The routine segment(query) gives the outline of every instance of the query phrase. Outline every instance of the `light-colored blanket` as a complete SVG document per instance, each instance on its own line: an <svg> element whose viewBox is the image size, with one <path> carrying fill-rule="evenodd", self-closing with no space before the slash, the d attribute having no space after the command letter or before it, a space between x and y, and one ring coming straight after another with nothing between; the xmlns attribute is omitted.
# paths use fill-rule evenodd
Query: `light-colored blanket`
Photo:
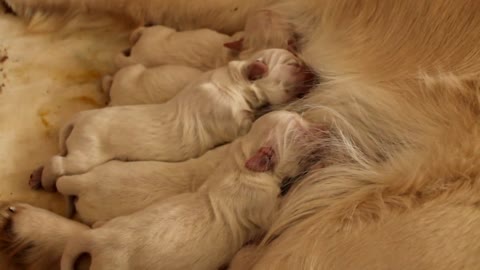
<svg viewBox="0 0 480 270"><path fill-rule="evenodd" d="M51 30L60 23L52 19L44 21L40 15L34 18L30 26L12 15L4 14L0 11L0 163L0 201L21 201L49 209L61 214L65 211L64 201L61 196L44 192L30 190L28 183L30 173L57 152L57 130L62 123L77 111L101 107L105 105L105 99L100 89L100 79L102 75L113 71L113 56L127 46L128 29L118 26L107 19L103 22L97 20L94 24L89 18L77 18L62 26L62 30ZM5 264L0 261L0 269L6 269Z"/></svg>

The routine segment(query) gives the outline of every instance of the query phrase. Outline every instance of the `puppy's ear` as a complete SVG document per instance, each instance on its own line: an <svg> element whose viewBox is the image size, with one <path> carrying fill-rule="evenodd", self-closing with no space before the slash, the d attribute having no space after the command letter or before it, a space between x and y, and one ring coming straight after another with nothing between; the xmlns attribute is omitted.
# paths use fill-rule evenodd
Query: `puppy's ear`
<svg viewBox="0 0 480 270"><path fill-rule="evenodd" d="M248 169L255 172L264 172L273 170L276 164L276 159L275 152L272 147L262 147L250 158L246 161L245 166Z"/></svg>
<svg viewBox="0 0 480 270"><path fill-rule="evenodd" d="M263 62L259 60L257 60L250 64L249 65L247 68L247 78L252 81L254 81L262 78L268 71L268 66Z"/></svg>
<svg viewBox="0 0 480 270"><path fill-rule="evenodd" d="M242 38L240 39L235 41L224 43L224 45L223 46L234 51L239 52L243 50L243 43L244 39Z"/></svg>

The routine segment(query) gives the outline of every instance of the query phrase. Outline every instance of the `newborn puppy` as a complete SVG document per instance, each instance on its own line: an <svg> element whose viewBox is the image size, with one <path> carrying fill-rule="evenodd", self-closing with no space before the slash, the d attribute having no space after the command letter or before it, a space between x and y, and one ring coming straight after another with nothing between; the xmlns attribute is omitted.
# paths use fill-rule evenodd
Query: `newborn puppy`
<svg viewBox="0 0 480 270"><path fill-rule="evenodd" d="M126 50L118 55L115 60L116 63L119 68L134 64L142 64L147 67L150 67L167 64L180 65L188 66L206 71L212 69L222 66L235 58L237 47L234 41L241 39L242 33L238 33L231 37L209 29L203 29L177 32L175 29L163 26L154 26L150 27L140 27L131 34L130 41L132 48Z"/></svg>
<svg viewBox="0 0 480 270"><path fill-rule="evenodd" d="M84 174L60 177L55 185L61 194L74 197L74 207L70 208L76 210L76 218L87 224L91 225L99 221L106 221L118 216L130 214L138 210L142 209L155 202L183 193L196 191L218 165L229 153L230 145L224 145L207 152L199 158L177 163L150 161L129 162L111 161L96 167Z"/></svg>
<svg viewBox="0 0 480 270"><path fill-rule="evenodd" d="M249 131L256 110L268 104L280 104L292 100L304 90L304 80L310 76L305 73L301 61L288 51L280 49L263 50L246 61L232 61L227 66L206 73L168 102L160 105L146 105L111 107L103 109L80 112L60 131L60 146L61 154L53 157L44 168L34 172L30 180L30 185L34 188L42 186L47 190L53 190L57 177L64 175L82 174L94 167L113 159L134 161L151 160L176 162L199 156L215 146L231 141Z"/></svg>
<svg viewBox="0 0 480 270"><path fill-rule="evenodd" d="M249 240L256 236L268 227L272 214L276 208L280 189L281 180L285 177L296 175L300 169L299 162L293 158L300 149L298 138L302 138L308 130L309 126L299 115L283 111L268 114L256 121L248 134L232 143L229 154L200 188L197 192L182 194L152 205L143 210L130 215L116 218L95 229L82 232L69 239L62 258L61 270L73 269L75 262L81 254L88 253L92 259L91 269L139 269L146 270L169 269L188 269L207 270L216 269L228 263L233 255Z"/></svg>
<svg viewBox="0 0 480 270"><path fill-rule="evenodd" d="M105 76L103 80L103 88L109 97L109 106L145 104L157 104L166 102L172 98L188 84L197 79L203 72L198 69L185 66L171 65L164 65L152 68L147 68L141 64L136 64L121 69L113 76Z"/></svg>

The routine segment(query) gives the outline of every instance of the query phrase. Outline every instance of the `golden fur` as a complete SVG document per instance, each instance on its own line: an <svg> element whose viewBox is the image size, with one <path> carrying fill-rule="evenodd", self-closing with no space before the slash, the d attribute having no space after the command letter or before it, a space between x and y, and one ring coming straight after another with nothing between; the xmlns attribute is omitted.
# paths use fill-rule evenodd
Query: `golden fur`
<svg viewBox="0 0 480 270"><path fill-rule="evenodd" d="M410 0L396 1L374 0L288 0L268 8L288 18L300 36L301 55L310 66L322 76L323 81L307 98L291 106L292 110L303 112L304 118L331 126L330 136L320 138L310 147L320 147L319 161L287 195L272 226L258 248L233 260L232 269L393 269L476 269L480 263L480 93L478 76L480 71L480 2L473 0Z"/></svg>

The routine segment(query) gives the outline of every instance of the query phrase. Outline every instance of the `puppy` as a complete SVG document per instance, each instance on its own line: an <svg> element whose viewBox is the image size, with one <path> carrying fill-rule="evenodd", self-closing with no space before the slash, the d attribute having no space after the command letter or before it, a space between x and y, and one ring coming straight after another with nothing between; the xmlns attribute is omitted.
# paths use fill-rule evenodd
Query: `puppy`
<svg viewBox="0 0 480 270"><path fill-rule="evenodd" d="M89 253L92 258L91 269L208 269L216 269L229 262L234 253L246 242L267 228L272 214L276 207L282 178L295 175L299 172L299 163L288 159L295 155L290 152L298 152L299 141L295 137L303 137L303 133L308 132L309 126L299 115L283 111L268 114L258 120L247 135L232 143L229 154L219 166L211 174L197 192L182 194L152 205L131 215L116 218L93 230L83 232L72 237L68 242L62 258L61 269L73 269L76 260L82 253Z"/></svg>
<svg viewBox="0 0 480 270"><path fill-rule="evenodd" d="M178 32L174 29L163 26L153 26L151 27L141 27L137 29L131 34L130 41L132 47L119 54L115 59L116 65L120 68L134 64L142 64L147 67L169 64L188 66L206 71L212 69L217 68L224 65L235 58L237 52L240 48L235 41L240 40L243 35L241 32L237 33L232 37L209 29L202 29Z"/></svg>
<svg viewBox="0 0 480 270"><path fill-rule="evenodd" d="M292 100L304 90L304 80L309 77L304 71L301 61L288 51L280 49L272 49L259 52L247 61L231 61L228 66L206 73L167 103L158 105L126 106L80 112L60 131L60 144L61 154L54 156L46 166L35 171L32 175L30 185L35 188L42 186L47 190L53 190L58 177L64 175L82 174L96 166L113 159L136 161L151 160L176 162L199 156L215 146L231 141L247 132L252 124L255 110L268 104L281 104Z"/></svg>
<svg viewBox="0 0 480 270"><path fill-rule="evenodd" d="M304 169L297 157L304 151L305 142L314 126L306 122L297 114L284 111L268 113L256 121L248 134L236 140L230 145L215 150L221 150L223 161L213 169L201 170L201 173L209 174L208 179L196 193L189 193L173 197L129 216L116 218L91 231L86 226L58 216L51 212L23 204L5 204L0 212L0 242L3 249L14 250L14 260L32 269L57 269L68 238L71 238L69 251L65 255L65 261L77 258L71 250L84 245L86 240L93 244L87 248L95 258L91 268L85 267L80 269L113 269L120 264L122 269L126 267L132 269L148 269L159 266L158 261L150 264L156 255L166 256L164 252L182 242L189 244L185 248L169 250L178 254L161 263L175 262L175 266L155 269L217 269L219 265L226 263L232 255L246 240L265 228L268 224L279 193L279 183L283 177L295 175ZM109 251L114 253L116 241L110 242L110 237L118 237L118 241L134 241L121 249L141 245L147 250L139 250L142 257L130 251L105 264L101 265ZM175 223L175 227L170 227L180 237L172 242L154 239L163 231L167 235L171 223ZM100 236L107 232L105 239L94 243L98 238L85 238L76 246L76 238L84 230L88 234ZM97 261L96 251L105 254ZM130 262L122 265L117 259L125 259ZM126 231L136 235L130 240ZM43 265L37 258L50 262ZM180 256L186 256L185 260L177 261ZM167 221L169 216L176 220ZM111 248L107 248L108 243L112 244ZM111 206L116 208L124 204ZM184 192L189 192L187 186ZM212 155L213 151L205 155Z"/></svg>
<svg viewBox="0 0 480 270"><path fill-rule="evenodd" d="M97 222L108 220L118 216L130 214L144 208L153 203L181 193L194 192L201 186L210 174L228 154L230 150L230 145L224 145L207 152L199 158L177 163L159 162L154 161L132 162L111 161L96 167L85 174L60 177L55 185L60 193L67 196L73 196L75 204L71 209L76 210L76 218L87 224L91 225Z"/></svg>
<svg viewBox="0 0 480 270"><path fill-rule="evenodd" d="M166 102L172 98L188 84L197 79L203 72L198 69L185 66L171 65L165 65L151 68L147 68L141 64L136 64L121 69L113 76L108 75L104 77L102 85L105 92L109 97L109 106L146 104L157 104Z"/></svg>

